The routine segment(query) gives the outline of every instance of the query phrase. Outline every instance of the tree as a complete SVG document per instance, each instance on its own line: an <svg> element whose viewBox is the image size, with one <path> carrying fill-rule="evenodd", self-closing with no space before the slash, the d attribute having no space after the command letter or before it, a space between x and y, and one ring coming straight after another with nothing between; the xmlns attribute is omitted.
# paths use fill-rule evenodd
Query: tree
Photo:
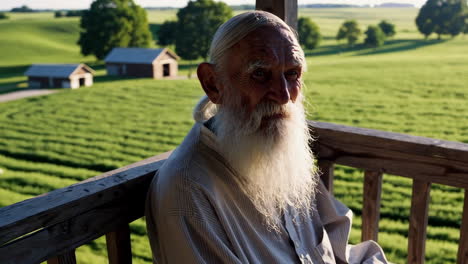
<svg viewBox="0 0 468 264"><path fill-rule="evenodd" d="M386 36L382 29L378 26L373 25L369 25L365 33L366 37L364 43L366 45L372 47L379 47L383 45L385 41Z"/></svg>
<svg viewBox="0 0 468 264"><path fill-rule="evenodd" d="M25 5L22 5L24 6L13 8L12 8L10 12L34 12L34 10Z"/></svg>
<svg viewBox="0 0 468 264"><path fill-rule="evenodd" d="M77 17L82 16L83 12L83 10L70 10L66 12L65 16L68 17Z"/></svg>
<svg viewBox="0 0 468 264"><path fill-rule="evenodd" d="M416 19L416 24L420 32L427 38L433 33L437 34L439 40L443 34L449 34L453 37L463 32L465 26L464 11L466 7L466 3L462 0L428 0L421 8Z"/></svg>
<svg viewBox="0 0 468 264"><path fill-rule="evenodd" d="M78 43L81 47L81 54L86 55L93 54L97 59L102 59L115 47L148 47L152 39L147 20L146 11L131 0L97 0L92 3L90 10L83 11L80 25L82 29Z"/></svg>
<svg viewBox="0 0 468 264"><path fill-rule="evenodd" d="M178 19L176 29L177 34L175 42L176 48L176 53L184 59L189 60L194 60L200 57L207 58L211 40L218 27L227 20L232 17L232 9L223 2L215 2L212 0L199 0L195 1L189 1L186 7L180 9L177 14Z"/></svg>
<svg viewBox="0 0 468 264"><path fill-rule="evenodd" d="M466 34L468 34L468 12L465 16L465 24L463 33Z"/></svg>
<svg viewBox="0 0 468 264"><path fill-rule="evenodd" d="M317 47L319 45L321 38L320 30L318 26L310 19L305 17L301 17L298 21L298 29L299 41L301 45L308 49L313 49Z"/></svg>
<svg viewBox="0 0 468 264"><path fill-rule="evenodd" d="M395 25L391 23L386 21L387 20L382 20L378 25L385 35L387 37L391 37L395 35L396 34Z"/></svg>
<svg viewBox="0 0 468 264"><path fill-rule="evenodd" d="M9 18L8 15L5 14L7 13L1 12L0 13L0 19L8 19Z"/></svg>
<svg viewBox="0 0 468 264"><path fill-rule="evenodd" d="M157 34L158 42L159 45L165 46L175 44L176 35L177 21L165 21L160 27Z"/></svg>
<svg viewBox="0 0 468 264"><path fill-rule="evenodd" d="M63 17L64 15L65 14L61 11L55 11L54 13L54 17L57 18Z"/></svg>
<svg viewBox="0 0 468 264"><path fill-rule="evenodd" d="M433 22L434 17L430 9L437 8L434 4L432 0L428 0L421 8L416 19L416 24L419 31L421 33L425 36L426 40L434 31L435 25L434 20Z"/></svg>
<svg viewBox="0 0 468 264"><path fill-rule="evenodd" d="M343 23L339 29L339 30L336 37L337 40L346 39L347 39L348 45L352 47L357 41L358 40L360 35L361 35L361 31L359 28L357 21L353 20L348 20Z"/></svg>

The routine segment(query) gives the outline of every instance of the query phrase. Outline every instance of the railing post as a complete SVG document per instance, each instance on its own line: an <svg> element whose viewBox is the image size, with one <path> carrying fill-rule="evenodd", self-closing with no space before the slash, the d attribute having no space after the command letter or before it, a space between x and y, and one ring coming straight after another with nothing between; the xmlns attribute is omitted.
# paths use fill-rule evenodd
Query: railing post
<svg viewBox="0 0 468 264"><path fill-rule="evenodd" d="M47 260L47 264L76 264L76 261L75 250L72 250L68 252L61 255L56 256L51 258L52 259Z"/></svg>
<svg viewBox="0 0 468 264"><path fill-rule="evenodd" d="M317 163L318 163L318 166L321 173L321 177L322 181L329 192L331 194L333 194L333 190L334 172L334 164L332 161L319 159Z"/></svg>
<svg viewBox="0 0 468 264"><path fill-rule="evenodd" d="M132 264L131 242L129 224L123 226L117 230L106 234L106 240L107 248L108 252L109 264Z"/></svg>
<svg viewBox="0 0 468 264"><path fill-rule="evenodd" d="M297 0L256 0L256 10L263 10L274 14L285 21L288 25L294 29L297 29L298 5Z"/></svg>
<svg viewBox="0 0 468 264"><path fill-rule="evenodd" d="M460 238L458 252L457 260L457 264L468 264L468 189L465 189L464 196L464 202L463 213L460 231Z"/></svg>
<svg viewBox="0 0 468 264"><path fill-rule="evenodd" d="M430 189L431 183L414 179L413 181L411 206L408 241L408 264L423 264L425 260L425 245L428 217L428 208L430 196Z"/></svg>
<svg viewBox="0 0 468 264"><path fill-rule="evenodd" d="M364 176L363 197L362 226L361 241L371 240L378 241L378 234L380 214L381 189L382 183L382 173L374 171L366 171Z"/></svg>

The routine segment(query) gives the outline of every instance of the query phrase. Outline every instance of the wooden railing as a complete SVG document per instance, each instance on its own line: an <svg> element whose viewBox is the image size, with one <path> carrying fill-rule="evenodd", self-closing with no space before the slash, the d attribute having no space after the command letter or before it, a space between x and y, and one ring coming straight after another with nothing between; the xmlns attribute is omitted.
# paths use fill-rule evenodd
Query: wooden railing
<svg viewBox="0 0 468 264"><path fill-rule="evenodd" d="M39 263L46 260L50 263L76 263L74 252L76 248L106 234L109 263L131 263L131 255L129 223L143 216L146 191L155 173L170 153L166 153L55 191L15 204L0 209L0 263ZM333 166L339 164L364 169L364 202L362 212L362 240L378 239L378 228L382 174L387 173L412 178L413 186L408 243L408 263L424 263L424 255L430 185L435 183L464 188L465 195L458 255L458 263L468 264L468 173L468 144L458 143L319 122L311 122L310 126L316 138L313 148L319 159L318 163L322 172L322 178L329 190L333 193Z"/></svg>

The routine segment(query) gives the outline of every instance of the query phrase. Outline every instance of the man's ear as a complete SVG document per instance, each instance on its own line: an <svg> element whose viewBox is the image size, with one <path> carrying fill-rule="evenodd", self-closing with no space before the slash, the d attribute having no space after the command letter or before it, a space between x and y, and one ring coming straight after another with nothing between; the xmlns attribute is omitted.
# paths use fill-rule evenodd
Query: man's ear
<svg viewBox="0 0 468 264"><path fill-rule="evenodd" d="M222 87L218 84L217 79L217 75L214 68L214 65L206 62L204 62L198 65L197 74L202 87L208 97L212 103L216 104L220 104L221 102Z"/></svg>

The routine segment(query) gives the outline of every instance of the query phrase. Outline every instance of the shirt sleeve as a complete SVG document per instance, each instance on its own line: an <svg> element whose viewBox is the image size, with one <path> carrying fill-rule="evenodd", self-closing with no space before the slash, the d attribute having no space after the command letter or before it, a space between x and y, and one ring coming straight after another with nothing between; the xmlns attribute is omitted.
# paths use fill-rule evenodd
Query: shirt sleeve
<svg viewBox="0 0 468 264"><path fill-rule="evenodd" d="M153 183L148 193L146 212L146 218L149 238L151 243L154 263L232 263L241 263L231 249L231 245L219 220L216 214L216 210L210 202L209 197L193 183L187 182L178 185L177 188L166 194L157 193L157 184Z"/></svg>
<svg viewBox="0 0 468 264"><path fill-rule="evenodd" d="M385 255L381 247L375 241L366 241L356 245L352 245L348 244L349 237L351 230L353 214L351 210L332 196L325 187L321 181L318 186L317 197L317 209L320 215L320 218L329 237L337 263L358 264L358 263L369 264L373 263L378 264L382 263L384 264L389 263L386 259Z"/></svg>

